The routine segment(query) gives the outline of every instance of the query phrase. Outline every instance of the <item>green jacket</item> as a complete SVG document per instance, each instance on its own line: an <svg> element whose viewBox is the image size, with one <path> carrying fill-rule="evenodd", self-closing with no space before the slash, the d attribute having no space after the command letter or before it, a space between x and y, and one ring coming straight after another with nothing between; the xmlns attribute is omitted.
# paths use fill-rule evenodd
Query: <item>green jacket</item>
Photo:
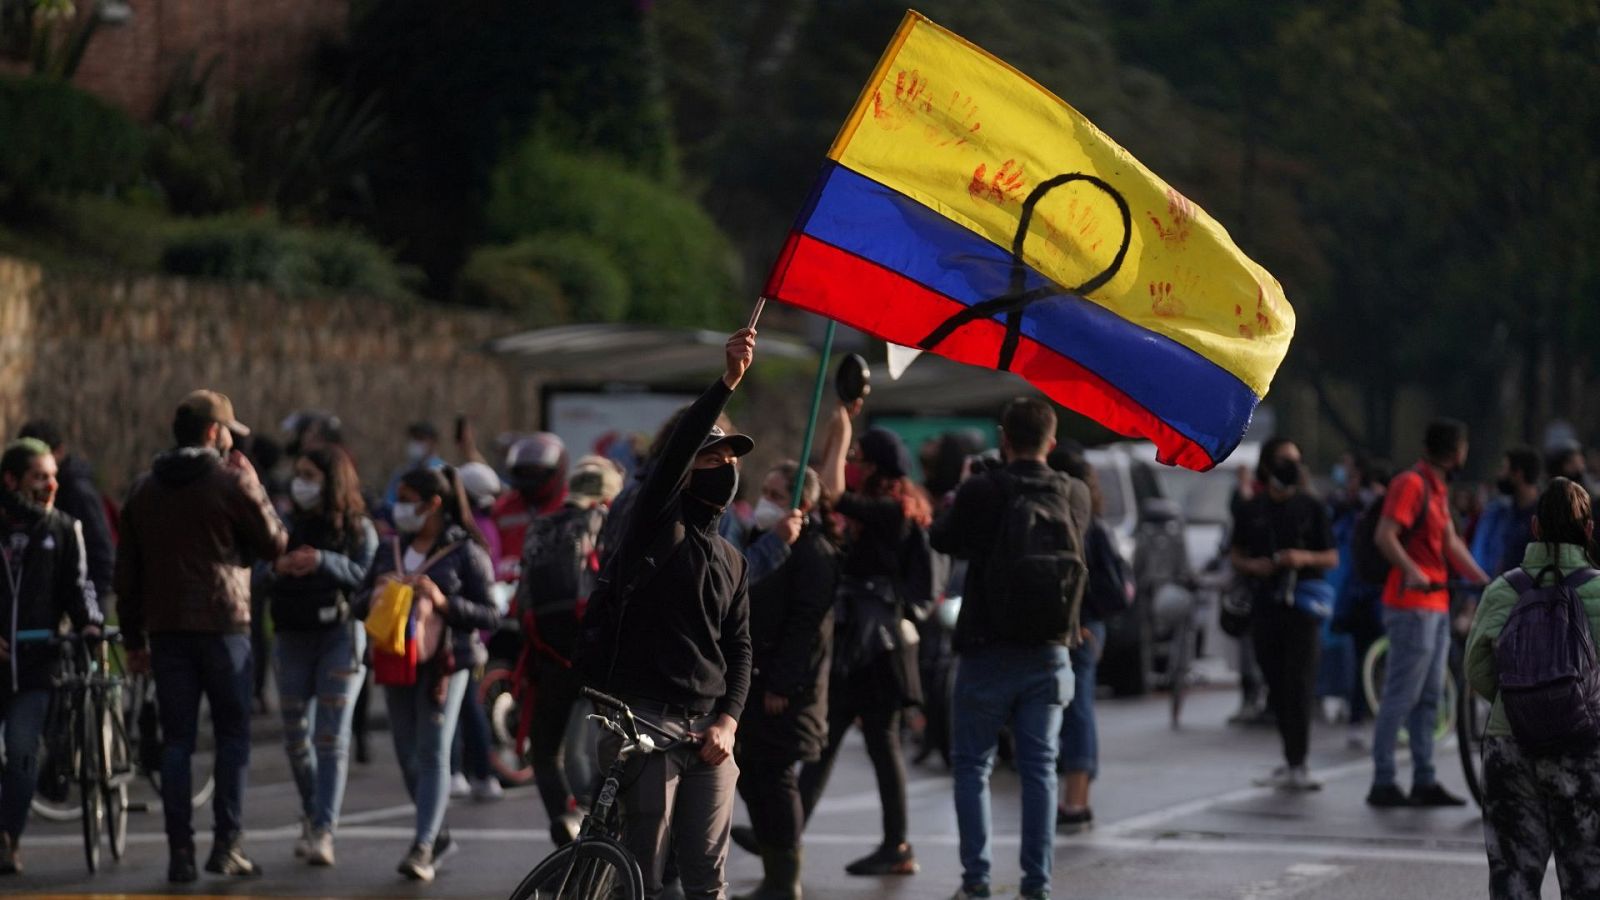
<svg viewBox="0 0 1600 900"><path fill-rule="evenodd" d="M1467 675L1473 690L1494 704L1485 734L1489 736L1511 736L1511 730L1498 695L1498 675L1495 656L1495 643L1519 597L1503 576L1493 581L1485 590L1475 616L1467 642L1465 663ZM1557 548L1556 564L1564 576L1577 569L1595 567L1581 546L1561 543ZM1582 586L1578 592L1590 622L1591 635L1600 635L1600 577ZM1534 576L1552 562L1549 546L1541 541L1528 544L1521 567Z"/></svg>

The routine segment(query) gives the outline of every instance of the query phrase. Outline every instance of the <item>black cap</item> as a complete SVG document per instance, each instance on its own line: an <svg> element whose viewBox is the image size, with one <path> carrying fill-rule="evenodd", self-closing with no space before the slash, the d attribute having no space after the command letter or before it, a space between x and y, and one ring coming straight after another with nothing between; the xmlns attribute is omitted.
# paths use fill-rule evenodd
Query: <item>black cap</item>
<svg viewBox="0 0 1600 900"><path fill-rule="evenodd" d="M750 437L737 433L728 434L719 426L714 425L699 448L699 452L704 452L720 444L726 444L736 457L741 457L751 452L754 447L754 442Z"/></svg>

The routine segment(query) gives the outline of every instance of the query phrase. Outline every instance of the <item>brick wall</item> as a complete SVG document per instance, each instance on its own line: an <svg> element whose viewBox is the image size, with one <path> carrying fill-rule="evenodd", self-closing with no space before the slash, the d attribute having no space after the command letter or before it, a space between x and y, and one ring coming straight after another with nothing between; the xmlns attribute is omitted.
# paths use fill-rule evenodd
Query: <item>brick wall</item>
<svg viewBox="0 0 1600 900"><path fill-rule="evenodd" d="M227 92L251 85L294 82L321 41L342 36L349 16L350 0L128 0L134 14L123 24L102 24L93 37L74 83L120 106L141 120L149 117L179 63L193 53L198 74L212 58L220 59L213 76L213 86Z"/></svg>
<svg viewBox="0 0 1600 900"><path fill-rule="evenodd" d="M276 437L283 417L300 407L334 410L344 419L346 437L367 481L382 481L401 460L406 422L427 418L446 431L456 412L468 413L484 436L536 425L538 393L532 379L480 351L485 341L517 329L515 325L494 315L424 306L409 311L361 298L287 300L260 288L145 276L108 280L42 274L33 264L0 257L0 435L10 437L29 416L54 418L95 466L106 487L118 494L158 451L171 445L170 426L174 406L191 388L210 387L229 394L242 421Z"/></svg>

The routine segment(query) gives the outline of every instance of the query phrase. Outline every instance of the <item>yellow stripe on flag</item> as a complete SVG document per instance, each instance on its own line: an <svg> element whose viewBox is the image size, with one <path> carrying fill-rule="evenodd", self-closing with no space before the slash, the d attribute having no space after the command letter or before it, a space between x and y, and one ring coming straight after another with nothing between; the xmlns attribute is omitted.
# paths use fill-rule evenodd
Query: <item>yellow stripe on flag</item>
<svg viewBox="0 0 1600 900"><path fill-rule="evenodd" d="M1293 335L1296 317L1276 279L1239 250L1222 226L1126 152L1068 104L1004 62L914 12L909 11L828 155L836 161L921 203L1010 251L1025 201L1038 186L1061 174L1080 173L1099 177L1123 197L1131 215L1131 234L1126 234L1116 200L1092 183L1077 180L1048 191L1038 199L1022 248L1024 261L1063 287L1076 288L1108 269L1125 239L1128 255L1108 283L1089 292L1089 298L1125 319L1181 343L1234 374L1263 397Z"/></svg>

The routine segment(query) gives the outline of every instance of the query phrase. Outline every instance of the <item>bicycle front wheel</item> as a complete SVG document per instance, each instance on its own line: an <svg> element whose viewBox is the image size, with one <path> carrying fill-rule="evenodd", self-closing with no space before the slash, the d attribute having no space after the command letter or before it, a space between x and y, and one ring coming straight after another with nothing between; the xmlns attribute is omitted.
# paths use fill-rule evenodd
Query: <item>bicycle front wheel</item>
<svg viewBox="0 0 1600 900"><path fill-rule="evenodd" d="M1472 797L1481 808L1483 804L1482 750L1484 734L1491 711L1490 703L1477 694L1463 681L1458 692L1458 710L1455 724L1459 751L1466 783Z"/></svg>
<svg viewBox="0 0 1600 900"><path fill-rule="evenodd" d="M78 773L78 784L81 807L81 817L86 863L90 873L98 871L100 860L100 839L105 813L105 797L101 789L101 723L95 713L96 705L92 702L85 702L82 710Z"/></svg>
<svg viewBox="0 0 1600 900"><path fill-rule="evenodd" d="M642 900L644 893L641 871L637 862L620 844L608 838L586 838L557 850L537 865L523 880L511 895L511 900Z"/></svg>
<svg viewBox="0 0 1600 900"><path fill-rule="evenodd" d="M97 697L103 753L100 758L101 789L104 795L107 835L113 859L119 861L124 857L127 842L128 792L127 784L132 774L133 764L129 741L124 722L119 688L114 686Z"/></svg>

